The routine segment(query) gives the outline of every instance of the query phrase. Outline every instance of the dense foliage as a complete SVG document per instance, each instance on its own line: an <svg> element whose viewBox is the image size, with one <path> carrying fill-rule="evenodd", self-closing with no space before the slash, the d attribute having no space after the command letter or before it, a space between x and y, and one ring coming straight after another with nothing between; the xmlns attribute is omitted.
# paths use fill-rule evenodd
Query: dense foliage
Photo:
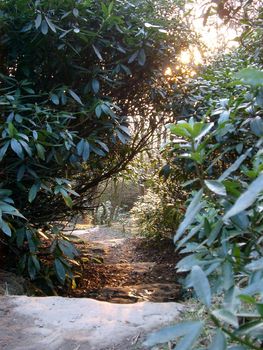
<svg viewBox="0 0 263 350"><path fill-rule="evenodd" d="M170 163L179 164L188 171L189 176L182 185L189 195L188 205L185 215L176 232L174 239L177 251L187 255L177 263L177 271L187 273L185 288L193 288L197 296L207 308L207 312L214 326L213 331L214 335L210 345L206 340L204 349L262 349L263 331L262 296L263 292L262 237L263 214L262 216L263 168L262 148L263 136L263 73L260 66L244 68L250 61L246 56L240 57L240 50L237 55L231 55L209 67L199 79L190 82L189 89L192 93L187 107L190 117L169 125L172 137L168 148L173 156ZM151 336L146 343L152 345L164 337L166 341L183 336L175 349L192 349L206 324L201 320L193 320L175 326ZM221 295L223 299L221 305L214 305L213 294Z"/></svg>
<svg viewBox="0 0 263 350"><path fill-rule="evenodd" d="M132 171L133 175L142 186L143 192L138 198L130 212L134 223L139 227L139 234L147 237L150 239L158 239L166 237L171 238L178 227L183 213L183 204L185 200L184 192L179 185L178 176L178 170L165 167L160 174L160 170L165 160L157 156L144 159L144 161L138 161L129 166L129 170ZM169 178L165 177L169 171ZM135 169L138 169L137 174ZM181 180L184 177L180 176Z"/></svg>
<svg viewBox="0 0 263 350"><path fill-rule="evenodd" d="M0 39L1 43L0 84L1 134L0 145L1 221L1 241L9 243L20 260L20 269L28 271L32 280L40 274L51 285L50 272L53 262L45 258L51 253L55 256L54 265L57 277L60 282L71 276L69 263L78 254L66 237L62 236L58 228L48 225L92 207L93 191L99 183L120 171L145 145L162 118L156 118L165 93L165 80L161 78L166 65L172 60L176 60L176 55L182 47L187 47L189 41L187 28L180 18L181 0L176 3L166 0L157 3L146 1L41 1L7 0L0 3ZM173 15L167 18L167 10L173 9ZM47 261L47 270L42 269L43 261ZM132 130L133 140L129 141Z"/></svg>

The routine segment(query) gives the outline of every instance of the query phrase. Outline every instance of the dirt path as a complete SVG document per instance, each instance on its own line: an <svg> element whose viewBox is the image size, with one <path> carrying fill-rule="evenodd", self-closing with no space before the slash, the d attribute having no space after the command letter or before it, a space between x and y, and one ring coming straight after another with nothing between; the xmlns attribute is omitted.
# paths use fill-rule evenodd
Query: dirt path
<svg viewBox="0 0 263 350"><path fill-rule="evenodd" d="M77 281L77 288L69 293L71 297L90 297L99 300L108 301L118 303L132 303L140 301L169 302L172 301L179 301L181 297L181 289L180 285L176 279L175 267L177 260L172 241L167 239L157 242L152 242L147 239L141 238L131 238L121 232L112 229L108 227L96 227L86 230L75 230L73 234L82 240L76 243L81 252L82 270L82 275ZM62 291L61 295L66 295Z"/></svg>
<svg viewBox="0 0 263 350"><path fill-rule="evenodd" d="M89 230L74 231L75 241L81 253L82 269L83 276L77 279L77 288L67 293L61 289L61 296L70 296L70 298L62 297L52 297L0 296L0 349L7 350L136 350L150 350L142 344L147 334L152 331L177 322L180 317L180 312L185 309L183 305L171 301L180 301L180 288L175 278L175 271L176 257L173 244L170 240L164 240L156 244L141 238L130 238L120 232L104 227L97 227Z"/></svg>

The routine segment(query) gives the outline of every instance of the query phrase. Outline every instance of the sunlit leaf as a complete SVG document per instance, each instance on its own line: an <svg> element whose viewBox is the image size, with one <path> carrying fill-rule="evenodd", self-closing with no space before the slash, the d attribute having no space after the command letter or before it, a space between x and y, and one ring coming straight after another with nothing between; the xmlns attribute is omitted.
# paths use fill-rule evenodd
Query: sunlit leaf
<svg viewBox="0 0 263 350"><path fill-rule="evenodd" d="M98 93L100 88L100 84L98 80L96 79L92 79L92 89L95 94L96 94Z"/></svg>
<svg viewBox="0 0 263 350"><path fill-rule="evenodd" d="M142 66L144 65L146 61L146 57L145 50L143 49L141 49L138 54L138 63Z"/></svg>
<svg viewBox="0 0 263 350"><path fill-rule="evenodd" d="M37 30L40 26L42 21L42 15L40 14L38 14L35 20L35 26Z"/></svg>
<svg viewBox="0 0 263 350"><path fill-rule="evenodd" d="M99 59L101 62L103 59L100 52L96 46L94 45L92 45L93 48L96 55Z"/></svg>
<svg viewBox="0 0 263 350"><path fill-rule="evenodd" d="M187 209L184 219L181 223L174 237L174 242L175 242L184 234L186 230L189 226L194 220L196 216L199 212L203 206L202 200L203 191L201 188L195 195L193 199Z"/></svg>
<svg viewBox="0 0 263 350"><path fill-rule="evenodd" d="M66 276L66 273L65 268L63 264L60 260L60 259L57 258L56 260L55 258L54 265L57 276L60 281L60 282L64 284Z"/></svg>
<svg viewBox="0 0 263 350"><path fill-rule="evenodd" d="M189 350L199 336L201 332L203 327L203 323L198 321L189 321L187 322L183 322L178 324L174 326L164 328L159 331L155 332L148 336L146 340L143 344L145 346L151 347L157 344L166 343L179 337L183 337L183 339L177 343L175 350Z"/></svg>
<svg viewBox="0 0 263 350"><path fill-rule="evenodd" d="M73 90L69 89L68 91L72 98L77 102L82 105L83 105L83 104L80 98Z"/></svg>
<svg viewBox="0 0 263 350"><path fill-rule="evenodd" d="M45 19L43 19L41 25L41 31L43 35L46 35L48 32L48 27L47 23Z"/></svg>
<svg viewBox="0 0 263 350"><path fill-rule="evenodd" d="M212 343L209 347L208 350L226 350L227 348L227 343L225 335L220 329L218 329L215 336L214 337Z"/></svg>
<svg viewBox="0 0 263 350"><path fill-rule="evenodd" d="M205 183L208 188L213 192L221 196L226 196L226 190L224 184L223 185L220 181L214 180L205 180Z"/></svg>
<svg viewBox="0 0 263 350"><path fill-rule="evenodd" d="M212 313L215 317L224 323L226 323L233 326L233 327L238 328L239 325L237 316L236 316L230 311L226 309L216 309L218 310L214 310Z"/></svg>
<svg viewBox="0 0 263 350"><path fill-rule="evenodd" d="M262 86L263 84L263 71L253 68L245 68L236 73L235 76L238 80L239 79L245 84L253 86Z"/></svg>
<svg viewBox="0 0 263 350"><path fill-rule="evenodd" d="M226 220L231 217L238 214L239 213L250 207L256 200L259 194L259 193L263 191L263 174L260 174L257 179L252 182L247 189L238 199L232 207L225 215L223 219Z"/></svg>
<svg viewBox="0 0 263 350"><path fill-rule="evenodd" d="M205 305L209 307L211 303L211 292L210 285L205 273L204 272L201 268L201 267L197 265L192 268L190 276L190 282L194 289L198 297Z"/></svg>
<svg viewBox="0 0 263 350"><path fill-rule="evenodd" d="M48 25L53 32L56 32L56 30L55 26L51 20L51 19L46 16L45 15L45 19Z"/></svg>

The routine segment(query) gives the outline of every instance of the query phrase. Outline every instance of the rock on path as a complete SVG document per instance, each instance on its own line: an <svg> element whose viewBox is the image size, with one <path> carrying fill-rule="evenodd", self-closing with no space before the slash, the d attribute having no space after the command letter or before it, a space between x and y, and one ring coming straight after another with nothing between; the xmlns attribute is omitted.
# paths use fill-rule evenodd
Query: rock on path
<svg viewBox="0 0 263 350"><path fill-rule="evenodd" d="M145 333L176 321L183 306L177 303L157 303L145 302L133 304L115 304L88 299L65 298L59 297L47 297L43 298L37 297L15 296L17 297L0 297L0 350L120 350L145 349L140 344Z"/></svg>

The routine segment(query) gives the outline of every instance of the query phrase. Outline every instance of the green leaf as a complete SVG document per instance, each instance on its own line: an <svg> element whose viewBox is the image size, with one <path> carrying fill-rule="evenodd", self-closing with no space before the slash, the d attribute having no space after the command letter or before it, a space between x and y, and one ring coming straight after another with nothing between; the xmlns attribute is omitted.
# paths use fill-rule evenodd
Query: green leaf
<svg viewBox="0 0 263 350"><path fill-rule="evenodd" d="M28 200L30 203L33 202L33 201L36 197L38 190L39 192L40 187L40 183L35 183L30 189L28 196Z"/></svg>
<svg viewBox="0 0 263 350"><path fill-rule="evenodd" d="M121 64L121 67L124 72L128 75L131 75L132 73L130 69L125 65Z"/></svg>
<svg viewBox="0 0 263 350"><path fill-rule="evenodd" d="M263 173L259 175L257 179L252 182L248 187L248 188L238 199L232 207L225 215L222 220L226 220L231 217L234 216L243 211L252 205L256 200L260 192L263 191Z"/></svg>
<svg viewBox="0 0 263 350"><path fill-rule="evenodd" d="M40 14L38 14L35 20L35 27L37 30L40 26L42 21L42 15Z"/></svg>
<svg viewBox="0 0 263 350"><path fill-rule="evenodd" d="M122 130L120 131L122 131L127 135L130 137L131 135L130 129L128 127L121 125L119 125L118 128Z"/></svg>
<svg viewBox="0 0 263 350"><path fill-rule="evenodd" d="M201 131L197 130L197 132L195 130L196 125L199 124L199 123L195 123L194 126L193 130L194 134L193 136L194 136L196 141L201 140L204 136L208 134L208 133L212 128L214 125L213 121L212 123L200 123L201 124ZM195 131L196 132L196 136L195 133Z"/></svg>
<svg viewBox="0 0 263 350"><path fill-rule="evenodd" d="M43 35L46 35L48 32L48 27L47 23L45 19L43 19L41 25L41 31Z"/></svg>
<svg viewBox="0 0 263 350"><path fill-rule="evenodd" d="M38 272L36 267L35 264L34 259L33 261L31 254L28 258L28 272L31 279L32 280L34 280L36 277L37 272Z"/></svg>
<svg viewBox="0 0 263 350"><path fill-rule="evenodd" d="M59 105L59 97L55 94L51 94L50 98L52 102L56 105Z"/></svg>
<svg viewBox="0 0 263 350"><path fill-rule="evenodd" d="M46 151L44 147L40 144L36 144L37 153L39 158L43 160L45 160L45 153Z"/></svg>
<svg viewBox="0 0 263 350"><path fill-rule="evenodd" d="M250 127L252 131L256 136L261 137L263 136L263 119L259 116L257 116L253 118L250 123Z"/></svg>
<svg viewBox="0 0 263 350"><path fill-rule="evenodd" d="M226 350L227 348L227 344L225 334L219 329L218 329L214 338L213 339L212 343L208 349L209 350Z"/></svg>
<svg viewBox="0 0 263 350"><path fill-rule="evenodd" d="M95 113L98 118L100 118L101 114L102 114L102 110L100 105L97 105L95 109Z"/></svg>
<svg viewBox="0 0 263 350"><path fill-rule="evenodd" d="M56 32L56 30L55 26L51 20L51 19L46 16L45 17L46 21L48 25L53 32Z"/></svg>
<svg viewBox="0 0 263 350"><path fill-rule="evenodd" d="M257 310L261 316L262 318L263 316L263 303L258 303L256 304Z"/></svg>
<svg viewBox="0 0 263 350"><path fill-rule="evenodd" d="M226 196L226 189L224 185L219 181L215 180L205 180L205 183L208 188L213 192L217 194L222 196Z"/></svg>
<svg viewBox="0 0 263 350"><path fill-rule="evenodd" d="M240 294L239 296L238 294L238 298L244 302L250 304L256 304L256 299L253 297L248 295Z"/></svg>
<svg viewBox="0 0 263 350"><path fill-rule="evenodd" d="M9 122L8 125L8 132L10 137L13 138L17 132L12 122Z"/></svg>
<svg viewBox="0 0 263 350"><path fill-rule="evenodd" d="M139 53L138 54L138 61L139 65L144 66L145 62L146 62L146 58L145 51L144 49L140 49Z"/></svg>
<svg viewBox="0 0 263 350"><path fill-rule="evenodd" d="M72 259L79 254L74 245L67 241L63 240L59 240L58 243L58 245L61 250L65 256L70 258Z"/></svg>
<svg viewBox="0 0 263 350"><path fill-rule="evenodd" d="M68 195L63 195L63 199L64 199L66 205L70 208L72 208L73 204L73 202L70 196Z"/></svg>
<svg viewBox="0 0 263 350"><path fill-rule="evenodd" d="M238 319L233 313L226 309L216 309L218 310L214 310L212 313L216 318L223 322L233 326L234 328L238 328L239 326Z"/></svg>
<svg viewBox="0 0 263 350"><path fill-rule="evenodd" d="M83 152L85 140L83 139L81 139L76 146L77 152L78 155L81 156Z"/></svg>
<svg viewBox="0 0 263 350"><path fill-rule="evenodd" d="M36 253L37 247L35 242L35 238L32 232L33 231L27 230L26 231L26 235L28 243L29 249L30 252L32 253Z"/></svg>
<svg viewBox="0 0 263 350"><path fill-rule="evenodd" d="M16 242L18 247L21 248L23 245L25 238L25 229L24 227L20 229L17 229L16 232Z"/></svg>
<svg viewBox="0 0 263 350"><path fill-rule="evenodd" d="M180 224L175 236L174 237L174 242L178 241L183 234L184 234L186 230L193 222L196 216L199 212L203 206L203 204L201 200L203 195L203 191L201 188L195 195L192 201L188 207L183 221Z"/></svg>
<svg viewBox="0 0 263 350"><path fill-rule="evenodd" d="M88 142L86 141L85 140L83 147L82 157L84 162L85 162L89 159L90 153L90 146Z"/></svg>
<svg viewBox="0 0 263 350"><path fill-rule="evenodd" d="M108 153L109 152L109 148L108 147L105 143L100 141L101 140L96 140L96 143L98 143L104 151Z"/></svg>
<svg viewBox="0 0 263 350"><path fill-rule="evenodd" d="M149 347L155 346L157 344L166 343L173 340L177 339L179 337L185 337L181 341L177 343L175 350L187 350L191 349L191 348L201 332L203 327L203 323L199 321L189 321L185 322L179 323L174 326L164 328L159 331L153 333L149 335L143 345Z"/></svg>
<svg viewBox="0 0 263 350"><path fill-rule="evenodd" d="M32 130L34 131L32 132L34 140L37 140L38 138L38 132L36 130Z"/></svg>
<svg viewBox="0 0 263 350"><path fill-rule="evenodd" d="M98 93L100 88L100 84L98 80L96 79L92 79L92 89L95 94L96 94Z"/></svg>
<svg viewBox="0 0 263 350"><path fill-rule="evenodd" d="M108 14L110 15L112 12L114 4L113 0L112 2L110 2L108 9Z"/></svg>
<svg viewBox="0 0 263 350"><path fill-rule="evenodd" d="M80 16L79 15L79 10L76 8L75 7L72 11L73 15L76 17Z"/></svg>
<svg viewBox="0 0 263 350"><path fill-rule="evenodd" d="M263 324L262 320L258 319L260 320L254 320L246 323L240 326L238 330L236 330L235 335L239 336L244 335L250 335L251 337L256 336L262 336L263 332Z"/></svg>
<svg viewBox="0 0 263 350"><path fill-rule="evenodd" d="M244 84L254 86L262 86L263 84L263 71L257 69L251 68L246 68L239 71L239 72L235 74L235 78L240 79Z"/></svg>
<svg viewBox="0 0 263 350"><path fill-rule="evenodd" d="M19 142L30 157L32 157L32 151L28 144L28 143L23 140L20 139Z"/></svg>
<svg viewBox="0 0 263 350"><path fill-rule="evenodd" d="M200 265L198 266L205 265L206 262L197 258L197 254L191 254L193 255L188 255L179 261L176 266L177 270L177 272L184 272L189 271L196 265Z"/></svg>
<svg viewBox="0 0 263 350"><path fill-rule="evenodd" d="M127 140L127 136L125 136L117 129L116 128L116 133L119 140L124 144L126 143L128 139Z"/></svg>
<svg viewBox="0 0 263 350"><path fill-rule="evenodd" d="M231 263L227 261L223 264L222 268L223 270L223 286L225 291L230 290L231 287L233 287L234 281L233 268Z"/></svg>
<svg viewBox="0 0 263 350"><path fill-rule="evenodd" d="M254 261L250 263L245 266L246 268L247 269L253 272L262 270L263 272L263 258L261 258L259 259Z"/></svg>
<svg viewBox="0 0 263 350"><path fill-rule="evenodd" d="M68 91L72 98L77 102L82 105L83 105L83 104L80 98L73 90L69 89Z"/></svg>
<svg viewBox="0 0 263 350"><path fill-rule="evenodd" d="M56 258L54 262L54 265L57 276L60 282L64 284L66 277L66 273L65 268L63 264L60 259Z"/></svg>
<svg viewBox="0 0 263 350"><path fill-rule="evenodd" d="M137 57L139 53L139 51L136 51L136 52L132 54L129 58L128 63L130 63L134 62L134 61Z"/></svg>
<svg viewBox="0 0 263 350"><path fill-rule="evenodd" d="M0 150L0 160L1 162L4 157L10 144L10 141L7 141L4 145Z"/></svg>
<svg viewBox="0 0 263 350"><path fill-rule="evenodd" d="M101 62L103 59L98 49L95 45L92 45L94 51L96 55L99 59Z"/></svg>
<svg viewBox="0 0 263 350"><path fill-rule="evenodd" d="M246 212L240 212L240 213L232 217L231 220L235 225L239 227L243 230L247 230L250 224L250 221L248 216Z"/></svg>
<svg viewBox="0 0 263 350"><path fill-rule="evenodd" d="M241 294L254 295L257 293L263 293L263 279L259 280L257 280L257 281L250 284L245 288L241 291Z"/></svg>
<svg viewBox="0 0 263 350"><path fill-rule="evenodd" d="M12 233L12 232L7 222L3 220L0 220L0 228L7 236L11 237Z"/></svg>
<svg viewBox="0 0 263 350"><path fill-rule="evenodd" d="M17 216L22 218L25 219L25 218L16 208L11 205L6 203L7 202L0 202L0 208L3 212L5 214Z"/></svg>
<svg viewBox="0 0 263 350"><path fill-rule="evenodd" d="M224 172L218 179L220 182L224 180L232 173L238 169L243 162L247 157L250 152L251 152L251 148L247 150L245 154L243 154L225 171Z"/></svg>
<svg viewBox="0 0 263 350"><path fill-rule="evenodd" d="M23 159L24 158L24 154L22 148L20 144L16 139L12 139L11 142L11 147L13 151L17 154L19 158Z"/></svg>
<svg viewBox="0 0 263 350"><path fill-rule="evenodd" d="M187 139L191 139L192 137L191 132L190 134L189 130L185 127L189 125L186 123L182 123L178 124L170 124L168 127L170 130L172 134L179 136L185 137Z"/></svg>
<svg viewBox="0 0 263 350"><path fill-rule="evenodd" d="M212 231L211 231L207 241L207 245L210 246L211 246L214 241L215 241L219 234L223 226L223 222L222 220L218 220L215 226L213 227Z"/></svg>
<svg viewBox="0 0 263 350"><path fill-rule="evenodd" d="M208 307L211 305L211 291L210 287L209 282L204 271L200 268L201 267L197 265L192 268L190 276L190 284L194 289L199 299Z"/></svg>
<svg viewBox="0 0 263 350"><path fill-rule="evenodd" d="M36 255L31 255L32 260L35 266L37 272L41 271L40 270L40 263Z"/></svg>
<svg viewBox="0 0 263 350"><path fill-rule="evenodd" d="M27 32L31 30L33 25L31 22L28 23L19 31L23 33L26 32Z"/></svg>

